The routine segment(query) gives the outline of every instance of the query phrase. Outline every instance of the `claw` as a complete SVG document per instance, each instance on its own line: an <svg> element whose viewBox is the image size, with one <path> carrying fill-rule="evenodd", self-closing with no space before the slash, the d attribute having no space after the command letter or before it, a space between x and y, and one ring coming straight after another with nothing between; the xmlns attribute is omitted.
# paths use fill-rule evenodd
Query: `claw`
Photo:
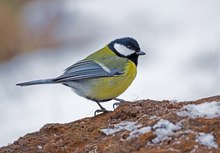
<svg viewBox="0 0 220 153"><path fill-rule="evenodd" d="M105 109L99 109L94 112L94 116L97 116L97 114L102 113L104 113L111 112Z"/></svg>
<svg viewBox="0 0 220 153"><path fill-rule="evenodd" d="M113 105L113 109L115 110L121 103L119 102L115 102Z"/></svg>
<svg viewBox="0 0 220 153"><path fill-rule="evenodd" d="M117 109L115 108L117 107L121 104L127 101L125 101L125 100L117 98L113 99L119 102L115 102L113 105L113 109Z"/></svg>
<svg viewBox="0 0 220 153"><path fill-rule="evenodd" d="M96 116L98 112L99 113L105 113L110 111L106 110L98 101L96 103L99 105L100 109L99 109L94 112L94 116Z"/></svg>

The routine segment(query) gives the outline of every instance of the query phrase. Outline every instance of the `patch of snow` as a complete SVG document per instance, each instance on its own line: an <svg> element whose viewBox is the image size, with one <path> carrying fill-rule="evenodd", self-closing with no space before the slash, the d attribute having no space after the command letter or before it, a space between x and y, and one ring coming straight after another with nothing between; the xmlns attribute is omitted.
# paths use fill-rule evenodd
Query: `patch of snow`
<svg viewBox="0 0 220 153"><path fill-rule="evenodd" d="M151 119L149 120L155 119L158 117L155 115L152 116L151 115L149 119Z"/></svg>
<svg viewBox="0 0 220 153"><path fill-rule="evenodd" d="M43 147L40 145L37 146L40 151Z"/></svg>
<svg viewBox="0 0 220 153"><path fill-rule="evenodd" d="M130 133L128 138L126 139L129 139L137 137L140 135L151 131L151 127L149 126L145 127L143 127L139 129L135 129Z"/></svg>
<svg viewBox="0 0 220 153"><path fill-rule="evenodd" d="M181 142L180 141L176 141L176 144L180 144Z"/></svg>
<svg viewBox="0 0 220 153"><path fill-rule="evenodd" d="M199 133L199 134L196 139L196 143L197 142L210 148L212 148L212 147L217 149L218 147L218 145L215 141L215 139L213 135L211 134L203 133Z"/></svg>
<svg viewBox="0 0 220 153"><path fill-rule="evenodd" d="M105 133L107 135L111 135L124 130L127 131L131 132L130 133L127 139L127 140L133 138L137 137L142 134L149 132L151 129L151 127L150 126L144 127L140 127L142 126L141 124L137 124L137 122L136 122L123 121L119 123L114 125L114 127L112 128L101 129L101 132Z"/></svg>
<svg viewBox="0 0 220 153"><path fill-rule="evenodd" d="M177 103L179 101L175 99L173 99L169 102L173 103Z"/></svg>
<svg viewBox="0 0 220 153"><path fill-rule="evenodd" d="M138 128L142 126L140 125L136 125L136 122L123 121L117 124L115 124L113 128L101 129L101 132L105 133L107 135L111 135L120 131L124 130L129 131L133 131L133 130Z"/></svg>
<svg viewBox="0 0 220 153"><path fill-rule="evenodd" d="M169 138L169 136L173 135L175 133L173 132L181 129L181 127L180 123L177 123L176 125L167 120L162 119L158 121L153 127L153 129L155 129L154 133L157 137L152 140L152 141L154 144L159 143Z"/></svg>
<svg viewBox="0 0 220 153"><path fill-rule="evenodd" d="M220 102L216 102L216 101L214 102L207 102L200 104L196 105L194 104L190 104L185 106L180 110L182 110L181 112L177 112L177 115L182 116L188 116L192 118L196 118L200 117L211 118L220 117Z"/></svg>

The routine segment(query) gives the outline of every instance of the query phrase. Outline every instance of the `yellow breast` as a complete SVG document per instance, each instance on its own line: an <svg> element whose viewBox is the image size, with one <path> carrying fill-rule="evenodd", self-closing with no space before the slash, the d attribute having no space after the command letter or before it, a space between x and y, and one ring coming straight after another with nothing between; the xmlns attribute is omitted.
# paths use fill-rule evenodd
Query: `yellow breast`
<svg viewBox="0 0 220 153"><path fill-rule="evenodd" d="M136 76L137 70L136 71L136 66L132 61L128 60L128 63L125 69L125 71L123 75L118 76L101 78L91 79L90 82L91 83L90 86L92 90L88 93L88 97L98 101L103 101L115 98L124 92L130 85Z"/></svg>

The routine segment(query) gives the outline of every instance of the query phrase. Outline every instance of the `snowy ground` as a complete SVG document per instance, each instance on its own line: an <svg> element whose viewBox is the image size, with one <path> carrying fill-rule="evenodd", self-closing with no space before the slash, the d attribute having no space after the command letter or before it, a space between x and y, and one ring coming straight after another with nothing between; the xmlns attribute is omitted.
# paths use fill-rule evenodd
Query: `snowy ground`
<svg viewBox="0 0 220 153"><path fill-rule="evenodd" d="M115 124L113 128L101 129L101 132L105 133L107 135L112 135L118 132L124 131L128 131L130 132L128 138L125 140L128 140L137 137L142 134L150 132L152 130L155 132L153 133L157 136L152 140L153 141L148 143L152 143L157 144L161 142L162 142L167 139L174 134L174 132L181 129L181 125L180 123L176 124L176 125L167 120L161 119L152 127L151 126L147 126L145 127L140 124L139 124L136 122L123 121L117 124Z"/></svg>
<svg viewBox="0 0 220 153"><path fill-rule="evenodd" d="M208 146L206 147L213 148L211 147L215 148L218 148L218 145L215 141L215 139L213 135L212 134L200 133L199 134L197 137L196 141L203 145Z"/></svg>
<svg viewBox="0 0 220 153"><path fill-rule="evenodd" d="M64 17L63 24L59 25L55 36L63 38L82 37L89 36L93 38L91 42L77 47L69 44L65 47L53 49L56 52L50 52L49 49L43 49L39 52L27 55L20 56L6 63L0 65L0 95L1 99L0 110L0 146L5 145L11 142L26 133L36 131L46 123L57 122L61 123L68 122L88 116L92 116L94 111L98 108L96 104L77 96L69 89L63 86L59 85L37 86L25 88L16 87L15 83L36 79L47 78L60 75L65 68L86 56L90 53L100 48L113 39L124 36L132 36L138 40L143 51L146 51L147 55L140 59L138 67L138 76L129 89L119 97L127 100L146 99L163 99L190 100L218 94L220 93L220 49L219 43L220 41L220 11L219 6L220 2L215 0L207 1L197 1L183 0L178 2L173 0L165 1L161 0L153 1L130 1L120 0L106 1L96 0L90 1L84 0L75 2L68 0L63 6L63 10L69 18ZM36 11L34 15L30 12L26 14L25 18L35 19ZM106 108L112 109L112 102L103 104ZM72 21L70 17L75 15L77 11L77 18ZM39 20L39 25L41 21L46 20Z"/></svg>
<svg viewBox="0 0 220 153"><path fill-rule="evenodd" d="M126 141L139 136L139 135L147 133L151 131L157 136L149 142L147 143L152 144L157 144L161 143L166 140L171 138L173 135L175 138L175 132L179 132L177 131L181 129L181 123L174 124L171 122L167 120L161 119L152 127L151 126L147 126L145 127L140 124L139 124L136 122L123 121L119 123L114 125L113 128L111 128L101 129L101 133L102 132L108 136L108 135L112 135L118 132L125 131L126 131L130 132L128 138L127 136ZM206 133L197 133L197 136L195 141L202 145L203 145L209 148L218 148L218 145L215 138L212 134ZM197 132L191 131L192 132L196 133Z"/></svg>
<svg viewBox="0 0 220 153"><path fill-rule="evenodd" d="M205 103L204 103L197 105L191 104L187 105L182 108L182 111L178 112L177 114L181 116L189 116L191 118L197 118L201 117L206 118L211 118L220 117L220 102L210 102L212 103L207 102Z"/></svg>
<svg viewBox="0 0 220 153"><path fill-rule="evenodd" d="M147 125L143 126L142 124L138 123L138 120L139 120L145 116L142 116L141 118L136 121L122 121L119 123L112 125L111 124L109 128L104 128L100 130L107 136L111 136L119 132L128 132L128 136L125 140L121 138L120 142L121 141L128 141L131 139L138 137L143 134L145 134L152 131L154 133L155 137L148 142L148 144L160 144L167 140L175 139L180 137L180 134L187 133L192 133L196 135L195 141L202 145L203 145L209 148L213 148L218 149L219 147L217 143L216 144L216 139L214 135L210 133L197 132L193 130L187 128L186 125L182 124L185 120L186 119L183 119L176 123L172 123L172 122L166 119L157 118L157 116L151 117L149 118L152 119L156 119L157 121L153 126ZM186 105L181 109L186 111L182 111L178 112L178 110L176 113L181 116L187 116L190 118L201 118L203 117L211 119L212 118L219 118L220 116L219 111L220 113L220 102L203 102L205 103L194 105ZM194 148L196 150L198 146L199 145L195 145ZM176 143L180 143L178 140Z"/></svg>

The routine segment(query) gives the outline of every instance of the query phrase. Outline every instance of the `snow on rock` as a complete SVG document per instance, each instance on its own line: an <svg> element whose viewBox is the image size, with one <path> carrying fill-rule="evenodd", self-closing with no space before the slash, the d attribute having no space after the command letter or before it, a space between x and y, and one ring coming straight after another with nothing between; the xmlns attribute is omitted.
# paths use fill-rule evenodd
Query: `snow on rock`
<svg viewBox="0 0 220 153"><path fill-rule="evenodd" d="M140 125L136 125L136 122L123 121L117 124L115 124L113 128L102 129L101 132L105 133L107 135L111 135L120 131L124 130L129 131L133 131L133 130L138 128L142 126Z"/></svg>
<svg viewBox="0 0 220 153"><path fill-rule="evenodd" d="M206 102L201 104L195 105L196 104L191 104L184 106L183 105L182 111L178 112L177 111L177 115L182 116L188 116L192 118L196 118L200 117L211 118L220 117L220 102L216 102L216 101L214 102Z"/></svg>
<svg viewBox="0 0 220 153"><path fill-rule="evenodd" d="M212 147L217 149L218 147L218 145L215 141L215 139L213 135L211 134L203 133L199 133L199 134L196 139L196 143L197 142L210 148L212 148Z"/></svg>
<svg viewBox="0 0 220 153"><path fill-rule="evenodd" d="M126 139L129 139L137 137L140 135L151 131L151 127L149 126L145 127L143 127L139 129L135 129L132 131L131 132L129 135L130 136Z"/></svg>
<svg viewBox="0 0 220 153"><path fill-rule="evenodd" d="M152 120L157 118L157 116L155 115L152 116L151 115L149 119Z"/></svg>
<svg viewBox="0 0 220 153"><path fill-rule="evenodd" d="M162 119L158 121L153 127L154 131L155 129L154 133L156 136L152 141L154 144L159 143L169 138L169 136L171 136L175 133L173 132L181 129L181 125L182 124L178 123L176 125L167 120Z"/></svg>
<svg viewBox="0 0 220 153"><path fill-rule="evenodd" d="M41 145L38 145L37 147L40 151L43 147Z"/></svg>
<svg viewBox="0 0 220 153"><path fill-rule="evenodd" d="M178 123L176 125L167 120L161 119L152 127L150 126L142 127L142 125L141 124L137 124L137 122L133 122L123 121L119 123L114 125L113 128L100 129L102 130L100 131L104 133L107 135L111 135L124 130L127 131L131 132L126 140L137 137L142 134L146 133L152 130L153 128L154 132L153 132L156 136L157 137L152 140L153 143L158 143L163 141L167 139L174 134L174 131L181 129L181 125L182 124Z"/></svg>
<svg viewBox="0 0 220 153"><path fill-rule="evenodd" d="M125 130L125 131L129 131L130 133L127 139L129 139L137 137L142 134L149 132L151 129L151 127L150 126L144 127L143 128L141 124L137 124L137 122L136 122L123 121L119 123L114 125L114 127L112 128L101 129L101 132L105 133L107 135L111 135L118 132Z"/></svg>

